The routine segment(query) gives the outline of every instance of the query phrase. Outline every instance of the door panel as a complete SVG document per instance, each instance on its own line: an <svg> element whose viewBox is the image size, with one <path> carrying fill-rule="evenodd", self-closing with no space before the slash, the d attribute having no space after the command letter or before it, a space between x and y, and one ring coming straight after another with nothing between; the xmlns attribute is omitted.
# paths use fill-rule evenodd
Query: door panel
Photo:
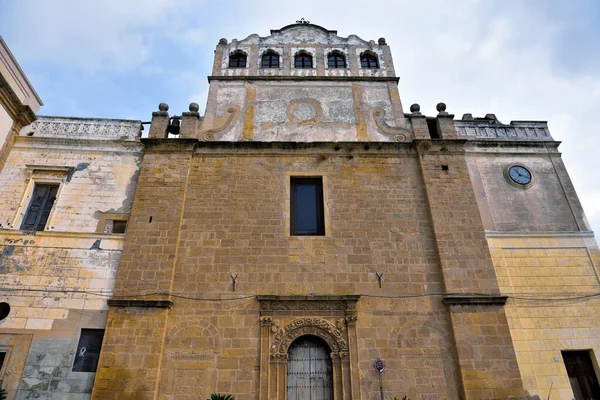
<svg viewBox="0 0 600 400"><path fill-rule="evenodd" d="M287 388L287 400L332 400L332 369L328 346L321 340L314 337L306 336L298 339L290 346L288 357Z"/></svg>
<svg viewBox="0 0 600 400"><path fill-rule="evenodd" d="M576 400L600 400L600 388L592 362L589 351L563 351L562 354L574 395Z"/></svg>

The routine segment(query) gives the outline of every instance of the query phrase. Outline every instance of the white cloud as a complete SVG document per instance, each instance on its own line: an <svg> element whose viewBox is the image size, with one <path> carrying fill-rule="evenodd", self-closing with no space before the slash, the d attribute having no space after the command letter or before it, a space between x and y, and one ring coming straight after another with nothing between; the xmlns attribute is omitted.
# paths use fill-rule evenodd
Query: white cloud
<svg viewBox="0 0 600 400"><path fill-rule="evenodd" d="M18 3L10 20L11 26L24 27L16 37L14 46L20 48L19 56L25 59L44 59L93 70L103 69L114 70L127 70L137 67L149 59L153 40L159 35L169 34L176 29L181 9L189 2L185 0L154 0L150 1L134 0L110 0L96 1L62 0L45 1L37 0L25 0Z"/></svg>

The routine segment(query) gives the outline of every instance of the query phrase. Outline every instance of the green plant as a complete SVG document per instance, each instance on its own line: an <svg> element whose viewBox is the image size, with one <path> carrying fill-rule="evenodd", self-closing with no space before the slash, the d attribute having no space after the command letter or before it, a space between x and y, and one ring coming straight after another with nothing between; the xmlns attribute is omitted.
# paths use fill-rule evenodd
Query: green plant
<svg viewBox="0 0 600 400"><path fill-rule="evenodd" d="M8 394L6 390L2 386L3 382L1 380L0 383L0 400L4 400L7 399Z"/></svg>
<svg viewBox="0 0 600 400"><path fill-rule="evenodd" d="M210 398L209 400L232 400L236 399L231 395L228 395L213 393ZM1 397L0 399L1 400Z"/></svg>

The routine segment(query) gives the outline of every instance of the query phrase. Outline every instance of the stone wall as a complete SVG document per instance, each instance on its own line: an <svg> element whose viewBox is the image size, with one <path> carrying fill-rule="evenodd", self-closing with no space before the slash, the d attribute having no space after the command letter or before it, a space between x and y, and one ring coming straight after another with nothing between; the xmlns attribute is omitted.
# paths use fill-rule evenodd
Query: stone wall
<svg viewBox="0 0 600 400"><path fill-rule="evenodd" d="M84 124L81 120L74 122L67 118L42 119L32 126L27 127L15 138L14 145L0 174L0 287L0 301L10 303L11 311L7 318L0 322L0 351L7 351L4 370L10 399L53 399L58 398L83 399L90 398L95 372L72 372L81 329L105 329L108 311L107 300L112 293L124 238L123 234L104 233L102 225L103 215L127 215L132 205L142 148L134 133L129 141L121 136L106 137L112 121L105 120L95 128L96 120L87 121L88 131L94 130L105 137L99 139L92 134L86 138L84 129L73 139L74 130L69 128L73 123ZM19 229L34 186L46 182L59 184L59 191L45 231L23 231ZM130 121L126 128L139 127L139 122ZM53 129L60 123L64 129Z"/></svg>
<svg viewBox="0 0 600 400"><path fill-rule="evenodd" d="M218 391L234 394L237 399L258 399L259 387L273 399L283 383L273 370L278 364L269 362L270 332L277 332L300 316L316 317L348 336L348 362L351 369L348 398L376 398L379 388L373 361L379 357L386 360L385 385L387 396L425 398L520 398L522 389L503 308L484 306L458 314L464 321L453 324L447 307L441 303L445 273L438 256L441 239L451 242L446 233L435 233L426 185L451 189L453 179L467 186L469 179L463 156L458 153L451 175L424 181L419 156L412 145L379 144L375 147L349 143L292 145L263 143L241 145L180 140L145 140L146 148L127 241L117 279L114 305L110 312L107 337L93 398L105 399L127 398L136 394L145 398L192 399ZM321 176L323 180L326 236L289 236L290 180L292 176ZM279 311L266 331L262 329L257 295L310 296L359 295L355 326L343 321L326 305L313 311ZM447 274L453 290L470 280L473 290L498 291L473 196L455 214L464 224L464 234L478 228L478 242L464 261L473 268L487 262L487 274L461 278L458 271ZM494 359L494 374L461 376L455 342L472 342L474 333L487 329L496 332L490 340L479 337L483 357L462 354L461 368L475 371ZM487 392L478 385L502 380L504 387ZM451 211L451 196L436 206ZM157 308L159 301L173 301L171 309ZM425 162L437 171L437 155ZM457 222L447 214L445 225L456 227ZM479 224L463 220L462 214L470 214ZM461 250L473 238L465 235ZM458 326L475 330L462 333ZM383 274L381 288L376 274Z"/></svg>
<svg viewBox="0 0 600 400"><path fill-rule="evenodd" d="M510 144L488 146L484 144L475 144L468 153L468 163L486 231L521 232L561 232L589 230L589 225L557 149L557 143L543 145L529 146ZM517 164L523 165L533 173L533 185L525 189L511 184L507 176L507 167Z"/></svg>
<svg viewBox="0 0 600 400"><path fill-rule="evenodd" d="M600 303L596 296L600 289L597 267L600 261L600 255L594 239L590 234L551 235L530 233L520 235L508 234L487 236L502 292L511 294L506 311L524 385L529 394L546 398L549 393L552 400L569 399L574 397L561 354L563 350L591 350L592 361L597 365L600 361L598 350L600 346L599 311Z"/></svg>

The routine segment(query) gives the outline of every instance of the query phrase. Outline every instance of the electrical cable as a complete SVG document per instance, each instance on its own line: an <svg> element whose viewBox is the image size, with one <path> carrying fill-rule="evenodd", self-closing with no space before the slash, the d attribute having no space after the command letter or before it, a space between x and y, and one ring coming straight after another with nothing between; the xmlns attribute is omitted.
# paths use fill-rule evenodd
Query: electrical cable
<svg viewBox="0 0 600 400"><path fill-rule="evenodd" d="M404 294L400 295L366 294L360 294L362 297L373 298L406 299L440 296L470 296L489 297L506 296L510 300L537 301L569 301L589 299L600 296L600 292L591 293L579 292L572 292L554 293L555 296L563 296L561 297L549 297L544 293L520 292L507 292L494 294L473 292L432 292L430 293ZM245 293L237 295L230 293L196 292L153 292L149 293L131 293L126 296L128 297L167 296L189 300L202 301L231 301L252 298L262 295L270 295L261 293L251 294ZM14 288L0 287L0 292L23 292L40 293L85 294L102 297L109 297L113 296L113 291L108 289L96 291L87 290L65 289L21 288ZM226 296L217 298L213 296Z"/></svg>

